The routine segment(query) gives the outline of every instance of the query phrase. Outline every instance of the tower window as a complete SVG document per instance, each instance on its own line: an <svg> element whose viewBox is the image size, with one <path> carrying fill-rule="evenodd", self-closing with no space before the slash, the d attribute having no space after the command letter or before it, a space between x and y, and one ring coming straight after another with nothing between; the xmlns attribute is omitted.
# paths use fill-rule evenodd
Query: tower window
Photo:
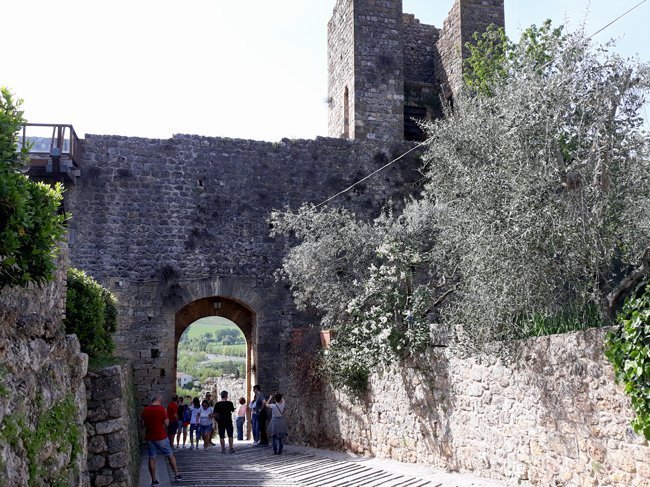
<svg viewBox="0 0 650 487"><path fill-rule="evenodd" d="M426 107L408 106L404 106L404 136L405 140L414 141L421 141L425 140L425 132L418 126L417 121L422 120L427 120L427 111Z"/></svg>

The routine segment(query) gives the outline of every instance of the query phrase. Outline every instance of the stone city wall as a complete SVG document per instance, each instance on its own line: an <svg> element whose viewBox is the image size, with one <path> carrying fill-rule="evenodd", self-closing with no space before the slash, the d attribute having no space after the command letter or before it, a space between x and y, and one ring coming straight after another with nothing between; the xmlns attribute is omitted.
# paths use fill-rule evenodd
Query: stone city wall
<svg viewBox="0 0 650 487"><path fill-rule="evenodd" d="M79 341L75 335L66 335L62 322L65 305L67 250L64 244L53 281L39 287L3 289L0 294L0 485L12 486L84 486L88 484L86 469L86 443L83 426L86 415L86 396L83 378L86 372L88 360L87 355L80 352Z"/></svg>
<svg viewBox="0 0 650 487"><path fill-rule="evenodd" d="M276 143L182 135L165 140L87 135L83 145L82 176L66 193L66 205L75 217L70 223L70 250L72 263L108 287L118 297L119 319L115 340L116 354L133 362L138 403L144 406L152 393L162 393L167 401L175 389L176 313L191 302L214 296L230 297L255 312L253 339L257 380L268 389L282 389L285 378L285 344L277 337L308 319L294 308L288 288L274 276L286 252L291 239L270 237L269 219L272 209L297 208L306 201L317 203L351 185L409 148L412 144L382 144L327 138L311 140L283 140ZM334 206L343 205L369 218L376 217L390 197L398 204L419 178L417 157L414 153L330 203Z"/></svg>
<svg viewBox="0 0 650 487"><path fill-rule="evenodd" d="M131 363L126 363L89 371L85 379L87 395L88 413L86 421L86 430L88 442L88 468L92 486L101 487L105 486L126 487L137 485L138 473L140 464L139 457L138 423L136 417L136 407L134 399Z"/></svg>
<svg viewBox="0 0 650 487"><path fill-rule="evenodd" d="M631 430L629 422L633 416L628 399L614 382L612 368L603 356L603 329L532 339L521 343L520 358L508 365L498 358L460 358L448 356L443 349L434 349L422 360L372 376L370 393L365 401L355 404L325 386L321 395L294 389L288 401L288 413L292 426L292 441L346 449L357 453L469 472L504 481L509 485L650 486L650 448L648 442Z"/></svg>

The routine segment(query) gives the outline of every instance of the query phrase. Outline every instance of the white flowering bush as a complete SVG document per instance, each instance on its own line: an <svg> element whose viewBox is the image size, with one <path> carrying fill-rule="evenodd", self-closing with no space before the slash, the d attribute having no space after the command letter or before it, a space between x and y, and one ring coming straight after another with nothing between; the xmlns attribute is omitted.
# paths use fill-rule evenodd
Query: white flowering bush
<svg viewBox="0 0 650 487"><path fill-rule="evenodd" d="M377 250L378 264L370 264L368 279L362 283L357 282L358 292L348 303L346 312L349 318L338 329L337 337L326 352L326 365L335 386L340 386L352 395L358 395L366 389L368 376L371 370L425 350L429 342L430 324L427 318L432 305L431 294L428 286L414 286L413 270L418 268L422 261L418 253L398 242L382 243Z"/></svg>

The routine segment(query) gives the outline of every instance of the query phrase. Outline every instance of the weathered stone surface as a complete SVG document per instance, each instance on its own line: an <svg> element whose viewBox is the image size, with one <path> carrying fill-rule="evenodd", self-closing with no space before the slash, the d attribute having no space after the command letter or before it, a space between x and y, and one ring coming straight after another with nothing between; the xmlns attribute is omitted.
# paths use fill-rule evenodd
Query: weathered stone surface
<svg viewBox="0 0 650 487"><path fill-rule="evenodd" d="M88 452L93 454L102 453L107 451L107 445L106 438L101 435L97 435L89 438L88 443Z"/></svg>
<svg viewBox="0 0 650 487"><path fill-rule="evenodd" d="M109 420L100 422L95 424L95 429L97 434L100 435L108 434L125 428L125 421L122 419L115 419L113 420Z"/></svg>
<svg viewBox="0 0 650 487"><path fill-rule="evenodd" d="M83 424L86 413L85 389L82 377L86 358L65 334L62 322L65 299L67 248L63 242L53 280L39 287L34 286L26 289L3 288L0 297L0 483L13 486L29 485L29 471L40 465L39 485L53 485L57 479L70 486L83 487L86 458L86 445ZM81 431L76 439L66 435L51 435L31 456L26 455L28 448L33 448L34 430L43 427L45 420L51 428ZM15 438L6 437L8 431L15 431ZM71 458L72 449L79 453Z"/></svg>
<svg viewBox="0 0 650 487"><path fill-rule="evenodd" d="M122 389L119 375L112 375L114 376L101 377L97 377L93 382L92 399L95 401L105 401L116 398L119 398L122 392Z"/></svg>
<svg viewBox="0 0 650 487"><path fill-rule="evenodd" d="M89 396L94 398L103 397L113 397L106 400L88 400L87 428L89 436L89 448L92 453L100 453L101 459L94 457L89 458L88 467L91 485L106 485L132 487L138 476L139 461L133 459L139 455L138 431L135 406L132 399L133 389L131 364L127 363L91 371L85 378Z"/></svg>
<svg viewBox="0 0 650 487"><path fill-rule="evenodd" d="M93 484L94 486L99 487L104 487L108 486L113 485L113 477L108 475L105 475L101 474L103 475L98 475L94 477Z"/></svg>
<svg viewBox="0 0 650 487"><path fill-rule="evenodd" d="M107 435L107 448L110 453L115 453L121 451L123 451L125 443L127 442L127 431L121 431Z"/></svg>
<svg viewBox="0 0 650 487"><path fill-rule="evenodd" d="M128 453L120 452L119 453L115 453L109 456L108 459L109 466L114 469L126 466L130 457L126 454Z"/></svg>
<svg viewBox="0 0 650 487"><path fill-rule="evenodd" d="M630 432L628 424L633 415L628 399L614 382L613 370L602 354L603 330L588 331L529 340L521 343L524 360L509 364L483 359L461 358L439 351L431 351L417 369L395 369L371 376L369 397L361 403L351 404L345 396L325 388L322 398L300 393L300 385L295 383L287 400L292 406L292 439L313 445L328 445L356 452L404 461L414 458L421 464L471 471L482 476L504 480L509 485L604 485L647 486L650 473L650 446L646 440ZM310 407L315 401L323 405L323 411L312 411ZM597 371L598 388L591 387L595 379L591 371Z"/></svg>
<svg viewBox="0 0 650 487"><path fill-rule="evenodd" d="M93 472L100 470L106 465L106 456L99 454L95 455L88 455L88 461L87 465L88 471Z"/></svg>

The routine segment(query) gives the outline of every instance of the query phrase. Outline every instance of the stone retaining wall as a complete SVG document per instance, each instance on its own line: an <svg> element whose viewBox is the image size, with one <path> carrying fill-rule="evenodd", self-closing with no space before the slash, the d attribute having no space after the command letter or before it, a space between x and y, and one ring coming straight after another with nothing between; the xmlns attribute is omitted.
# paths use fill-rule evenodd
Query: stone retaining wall
<svg viewBox="0 0 650 487"><path fill-rule="evenodd" d="M309 394L289 399L293 441L350 450L358 453L440 467L455 471L470 471L481 476L504 480L510 485L650 486L650 448L647 441L633 433L629 425L632 415L628 399L614 382L612 369L602 353L604 330L590 331L532 339L522 343L518 360L508 364L497 358L461 358L450 356L442 349L433 350L421 361L371 377L371 392L363 403L355 404L325 387L321 398ZM323 404L322 410L314 409L313 404Z"/></svg>
<svg viewBox="0 0 650 487"><path fill-rule="evenodd" d="M80 352L79 342L74 334L66 336L62 321L65 304L67 250L64 244L53 281L38 287L34 286L26 289L6 288L0 292L0 486L87 486L87 476L85 472L86 444L83 425L86 414L86 397L83 379L87 366L87 356Z"/></svg>
<svg viewBox="0 0 650 487"><path fill-rule="evenodd" d="M90 473L91 485L99 487L104 486L129 487L137 485L139 462L139 450L138 429L133 390L132 368L130 363L107 367L89 372L85 379L87 392L88 410L86 429L88 440L88 469Z"/></svg>

